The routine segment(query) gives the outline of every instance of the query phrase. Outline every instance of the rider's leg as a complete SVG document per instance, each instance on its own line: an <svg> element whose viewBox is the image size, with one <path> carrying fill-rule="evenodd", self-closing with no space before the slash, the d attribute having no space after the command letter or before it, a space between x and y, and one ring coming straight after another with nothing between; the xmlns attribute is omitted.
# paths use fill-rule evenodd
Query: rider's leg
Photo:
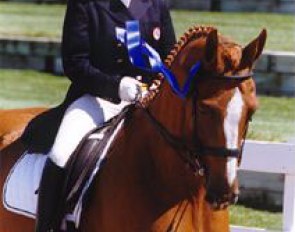
<svg viewBox="0 0 295 232"><path fill-rule="evenodd" d="M58 205L61 196L64 179L64 168L70 156L74 151L77 146L82 139L89 131L118 114L126 104L116 105L101 99L88 95L83 96L70 105L65 114L55 140L52 148L48 155L48 159L45 166L40 185L38 207L37 214L38 216L36 228L36 232L46 232L51 230L49 229L58 229L59 225L55 225L55 215L56 205Z"/></svg>
<svg viewBox="0 0 295 232"><path fill-rule="evenodd" d="M62 191L60 189L62 188L64 180L64 169L59 167L55 163L50 160L52 159L47 159L44 168L42 176L38 193L39 194L38 199L38 203L37 218L35 232L41 232L56 231L55 229L57 228L54 222L56 218L55 217L55 210L60 203L59 200L60 200Z"/></svg>

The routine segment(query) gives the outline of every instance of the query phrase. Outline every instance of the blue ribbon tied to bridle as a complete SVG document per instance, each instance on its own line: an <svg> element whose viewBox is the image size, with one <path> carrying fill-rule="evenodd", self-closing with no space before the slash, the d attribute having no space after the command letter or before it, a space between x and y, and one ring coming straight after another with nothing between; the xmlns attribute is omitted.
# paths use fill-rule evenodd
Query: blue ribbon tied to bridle
<svg viewBox="0 0 295 232"><path fill-rule="evenodd" d="M140 31L139 22L135 20L136 21L127 21L125 25L126 29L120 28L116 28L117 39L127 47L129 58L131 63L136 67L149 72L156 73L162 73L174 92L180 97L184 99L187 95L189 91L190 86L194 78L199 70L201 65L199 60L191 69L188 76L182 88L180 87L178 82L174 75L163 63L157 51L153 48L145 41L141 37Z"/></svg>

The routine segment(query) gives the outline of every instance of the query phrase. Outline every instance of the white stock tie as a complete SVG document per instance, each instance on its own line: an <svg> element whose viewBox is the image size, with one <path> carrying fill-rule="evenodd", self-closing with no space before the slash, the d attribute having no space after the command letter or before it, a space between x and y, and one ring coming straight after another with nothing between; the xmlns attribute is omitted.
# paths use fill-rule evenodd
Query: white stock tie
<svg viewBox="0 0 295 232"><path fill-rule="evenodd" d="M127 8L129 8L131 1L132 0L121 0L122 2L126 7Z"/></svg>

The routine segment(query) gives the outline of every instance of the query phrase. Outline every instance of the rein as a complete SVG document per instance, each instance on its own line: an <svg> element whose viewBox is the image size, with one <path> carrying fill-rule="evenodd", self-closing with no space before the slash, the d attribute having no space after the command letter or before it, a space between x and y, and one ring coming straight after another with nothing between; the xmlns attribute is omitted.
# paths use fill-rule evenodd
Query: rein
<svg viewBox="0 0 295 232"><path fill-rule="evenodd" d="M143 109L144 114L151 123L156 129L156 130L168 144L176 150L177 150L180 157L192 170L195 175L204 176L205 170L200 161L201 156L206 156L208 155L218 157L226 158L230 158L230 157L239 159L239 165L240 163L242 154L244 149L245 140L248 130L250 120L251 122L251 117L247 117L247 122L243 134L241 147L238 149L230 149L223 147L215 147L205 146L200 142L199 137L195 129L192 138L193 137L192 141L196 141L193 146L189 146L186 141L182 138L177 136L172 133L161 123L157 120L147 108ZM231 76L221 76L221 78L230 80L243 81L248 79L252 77L254 73L250 72L250 73L244 75L238 76L239 75ZM197 95L195 92L192 102L192 111L194 126L196 129L197 119L197 114L196 101Z"/></svg>

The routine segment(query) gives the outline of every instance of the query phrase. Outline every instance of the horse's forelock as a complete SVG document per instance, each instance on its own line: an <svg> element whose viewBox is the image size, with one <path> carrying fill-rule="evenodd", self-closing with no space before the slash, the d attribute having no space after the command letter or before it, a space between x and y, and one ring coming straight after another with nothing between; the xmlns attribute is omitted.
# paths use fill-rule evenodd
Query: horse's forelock
<svg viewBox="0 0 295 232"><path fill-rule="evenodd" d="M221 56L222 64L219 64L224 66L222 72L237 70L240 64L241 59L242 55L242 46L234 42L231 38L221 35L219 37L219 43L221 50Z"/></svg>

